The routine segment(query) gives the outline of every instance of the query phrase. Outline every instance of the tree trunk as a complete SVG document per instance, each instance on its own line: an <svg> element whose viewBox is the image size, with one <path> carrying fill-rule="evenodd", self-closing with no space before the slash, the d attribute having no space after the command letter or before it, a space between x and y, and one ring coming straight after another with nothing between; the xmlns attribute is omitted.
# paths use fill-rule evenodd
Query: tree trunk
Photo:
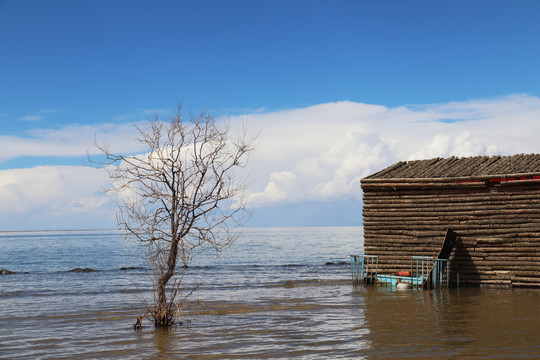
<svg viewBox="0 0 540 360"><path fill-rule="evenodd" d="M176 265L178 250L179 239L177 237L171 244L167 264L167 271L159 278L157 288L158 293L157 306L157 312L154 321L156 327L166 327L171 326L174 321L174 310L172 304L167 303L166 288L169 281L173 276Z"/></svg>

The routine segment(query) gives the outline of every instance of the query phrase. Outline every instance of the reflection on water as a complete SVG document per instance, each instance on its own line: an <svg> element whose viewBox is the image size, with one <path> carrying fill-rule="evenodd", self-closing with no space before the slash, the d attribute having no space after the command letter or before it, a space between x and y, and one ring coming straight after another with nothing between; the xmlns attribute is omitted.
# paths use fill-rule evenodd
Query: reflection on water
<svg viewBox="0 0 540 360"><path fill-rule="evenodd" d="M424 356L470 358L497 358L526 357L537 358L540 354L540 293L535 290L503 290L468 288L427 291L409 291L401 292L382 289L367 289L360 294L364 298L366 326L370 331L368 338L373 344L367 353L379 357L391 357L407 355Z"/></svg>

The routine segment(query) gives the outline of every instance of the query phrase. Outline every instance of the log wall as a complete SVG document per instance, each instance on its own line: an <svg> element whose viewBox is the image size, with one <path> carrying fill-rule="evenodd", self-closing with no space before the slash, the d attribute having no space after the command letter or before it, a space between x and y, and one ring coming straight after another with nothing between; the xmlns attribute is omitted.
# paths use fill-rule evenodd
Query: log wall
<svg viewBox="0 0 540 360"><path fill-rule="evenodd" d="M488 286L513 286L540 287L540 181L522 181L495 183L488 182L452 183L437 182L409 183L372 182L363 181L365 254L379 256L379 273L393 273L411 268L411 256L436 256L442 244L447 229L453 229L459 236L451 257L451 282L455 282L459 272L460 284Z"/></svg>

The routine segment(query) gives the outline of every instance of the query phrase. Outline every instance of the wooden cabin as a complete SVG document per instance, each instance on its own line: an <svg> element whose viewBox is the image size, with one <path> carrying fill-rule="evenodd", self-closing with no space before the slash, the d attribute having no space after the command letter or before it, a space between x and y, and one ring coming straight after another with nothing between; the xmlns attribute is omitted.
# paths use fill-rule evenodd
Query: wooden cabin
<svg viewBox="0 0 540 360"><path fill-rule="evenodd" d="M411 256L436 256L441 247L446 231L450 229L457 233L458 238L450 257L450 282L455 284L459 276L460 285L540 287L540 154L522 154L511 156L484 156L461 158L456 157L400 162L361 180L364 204L363 216L364 222L365 254L378 256L379 273L393 274L399 271L411 269Z"/></svg>

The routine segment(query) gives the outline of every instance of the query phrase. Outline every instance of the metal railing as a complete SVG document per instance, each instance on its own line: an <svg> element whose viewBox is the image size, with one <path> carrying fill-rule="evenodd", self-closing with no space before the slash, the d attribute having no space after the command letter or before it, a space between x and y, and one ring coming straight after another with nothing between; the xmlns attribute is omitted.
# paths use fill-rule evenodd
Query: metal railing
<svg viewBox="0 0 540 360"><path fill-rule="evenodd" d="M353 285L358 286L368 284L390 285L395 286L401 282L408 283L413 288L434 288L449 287L450 274L449 269L450 261L446 259L439 259L434 257L416 256L411 256L411 270L409 274L405 276L395 275L388 275L378 274L378 256L374 255L350 255Z"/></svg>
<svg viewBox="0 0 540 360"><path fill-rule="evenodd" d="M413 256L411 260L411 275L424 279L422 287L435 288L444 286L449 287L449 265L450 261L447 259L440 259L432 257L420 256Z"/></svg>
<svg viewBox="0 0 540 360"><path fill-rule="evenodd" d="M351 259L351 265L353 284L355 286L366 284L373 284L377 275L378 269L378 256L370 255L350 255Z"/></svg>

